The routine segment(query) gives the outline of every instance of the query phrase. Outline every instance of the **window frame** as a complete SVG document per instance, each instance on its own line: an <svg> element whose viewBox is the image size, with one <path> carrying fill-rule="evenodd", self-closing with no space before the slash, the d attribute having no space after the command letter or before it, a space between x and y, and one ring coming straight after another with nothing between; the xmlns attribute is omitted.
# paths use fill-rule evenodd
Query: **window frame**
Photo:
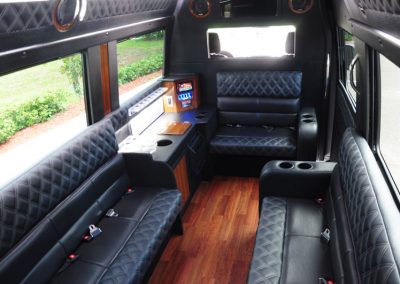
<svg viewBox="0 0 400 284"><path fill-rule="evenodd" d="M350 105L350 108L352 112L353 116L355 116L357 112L357 99L354 98L346 86L347 82L347 74L346 75L347 70L345 67L344 49L345 45L345 32L354 36L343 28L337 28L338 48L339 53L338 56L338 67L339 71L338 82L340 87L344 93L346 98L347 103Z"/></svg>
<svg viewBox="0 0 400 284"><path fill-rule="evenodd" d="M372 124L374 128L372 147L376 158L380 167L389 186L393 191L396 197L398 202L400 202L400 185L397 185L394 179L389 167L381 150L381 116L382 114L381 109L382 103L381 80L381 71L380 56L386 56L373 49L373 56L372 56L374 64L373 65L374 83L373 98L374 104L370 111L372 112L371 116L373 119ZM400 67L396 65L399 69Z"/></svg>

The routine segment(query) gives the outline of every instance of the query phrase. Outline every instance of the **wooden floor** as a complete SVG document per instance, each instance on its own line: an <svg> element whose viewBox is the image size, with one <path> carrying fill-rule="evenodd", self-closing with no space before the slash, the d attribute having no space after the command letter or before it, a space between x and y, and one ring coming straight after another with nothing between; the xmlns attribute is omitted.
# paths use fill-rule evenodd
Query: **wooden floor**
<svg viewBox="0 0 400 284"><path fill-rule="evenodd" d="M254 178L222 177L217 177L211 182L204 182L198 189L183 217L184 228L185 232L183 236L174 236L169 242L149 282L153 284L166 283L222 283L246 283L247 276L253 249L258 221L258 179Z"/></svg>

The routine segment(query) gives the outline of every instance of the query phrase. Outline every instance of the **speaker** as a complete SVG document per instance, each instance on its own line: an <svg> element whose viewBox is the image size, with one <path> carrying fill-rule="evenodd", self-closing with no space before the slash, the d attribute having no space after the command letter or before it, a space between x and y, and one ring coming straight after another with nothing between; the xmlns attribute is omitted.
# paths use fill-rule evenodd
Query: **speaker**
<svg viewBox="0 0 400 284"><path fill-rule="evenodd" d="M211 5L209 0L191 0L189 4L189 8L192 15L197 18L204 18L208 16L210 14L211 10Z"/></svg>
<svg viewBox="0 0 400 284"><path fill-rule="evenodd" d="M314 4L314 0L289 0L288 5L289 3L289 9L294 13L298 14L302 14L307 12L312 8Z"/></svg>

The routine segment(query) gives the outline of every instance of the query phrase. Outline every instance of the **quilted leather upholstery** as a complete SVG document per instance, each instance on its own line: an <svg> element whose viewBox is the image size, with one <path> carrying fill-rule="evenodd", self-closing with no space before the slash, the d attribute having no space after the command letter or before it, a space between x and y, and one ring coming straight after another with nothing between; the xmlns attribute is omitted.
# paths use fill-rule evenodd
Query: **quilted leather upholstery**
<svg viewBox="0 0 400 284"><path fill-rule="evenodd" d="M88 0L88 12L84 20L90 21L110 17L122 15L133 14L145 12L152 12L156 11L169 9L175 2L171 0L151 0L153 1L145 0L120 0L116 1L104 0Z"/></svg>
<svg viewBox="0 0 400 284"><path fill-rule="evenodd" d="M220 97L232 96L230 97L257 97L280 98L300 98L301 89L302 73L300 72L263 71L244 71L242 72L221 72L217 74L217 95Z"/></svg>
<svg viewBox="0 0 400 284"><path fill-rule="evenodd" d="M45 160L21 177L11 183L0 191L0 256L2 256L12 247L47 214L53 209L67 196L73 191L102 165L113 156L117 153L117 147L114 135L114 130L111 123L107 122L88 129L65 147L61 149L49 158Z"/></svg>
<svg viewBox="0 0 400 284"><path fill-rule="evenodd" d="M339 160L339 166L340 176L349 225L351 232L361 283L400 283L399 273L389 241L384 221L381 214L369 175L367 171L363 157L353 135L354 134L349 128L344 135L340 149Z"/></svg>
<svg viewBox="0 0 400 284"><path fill-rule="evenodd" d="M295 132L288 128L296 129L298 125L298 118L302 80L302 73L297 71L242 71L238 72L217 72L217 96L220 127L211 142L211 151L218 154L237 155L264 156L279 158L295 158L297 151L297 138ZM233 129L226 133L225 129L227 125L238 125L247 129L244 134L242 130ZM270 131L259 132L259 127L267 127Z"/></svg>
<svg viewBox="0 0 400 284"><path fill-rule="evenodd" d="M359 0L361 1L357 1L360 7L362 7L366 9L377 11L386 13L399 15L400 13L400 2L395 0L390 1L384 0Z"/></svg>
<svg viewBox="0 0 400 284"><path fill-rule="evenodd" d="M20 31L28 31L33 29L37 29L51 25L51 9L54 4L50 1L42 1L40 2L34 2L7 4L0 4L0 34L5 33L12 33Z"/></svg>
<svg viewBox="0 0 400 284"><path fill-rule="evenodd" d="M248 283L256 284L257 283L266 283L270 284L279 283L282 268L283 256L283 247L285 231L286 207L286 202L285 198L271 197L263 200L261 213L253 257L249 274Z"/></svg>
<svg viewBox="0 0 400 284"><path fill-rule="evenodd" d="M51 1L30 2L6 4L0 4L0 34L14 33L24 31L35 30L51 26L52 22L51 14L56 0L49 0ZM176 2L172 0L88 0L87 5L87 11L84 21L92 21L110 17L148 12L164 11L173 8Z"/></svg>
<svg viewBox="0 0 400 284"><path fill-rule="evenodd" d="M180 212L181 204L181 196L178 190L166 190L159 194L155 198L150 209L142 220L137 228L101 279L99 283L140 283L151 263L161 244L166 237L170 228Z"/></svg>

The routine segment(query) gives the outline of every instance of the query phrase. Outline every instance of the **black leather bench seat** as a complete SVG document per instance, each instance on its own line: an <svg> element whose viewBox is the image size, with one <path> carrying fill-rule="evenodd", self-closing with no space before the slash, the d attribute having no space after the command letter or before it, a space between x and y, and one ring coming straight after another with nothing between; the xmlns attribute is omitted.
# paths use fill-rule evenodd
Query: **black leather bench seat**
<svg viewBox="0 0 400 284"><path fill-rule="evenodd" d="M311 160L315 160L317 127L317 122L314 107L301 105L302 87L302 71L258 71L247 71L221 72L217 73L217 102L219 126L211 142L210 151L215 154L253 156L262 156L272 158L279 158ZM240 127L226 127L240 125Z"/></svg>
<svg viewBox="0 0 400 284"><path fill-rule="evenodd" d="M289 128L259 127L236 127L222 126L216 131L215 135L210 144L210 148L213 153L222 154L248 155L259 156L295 158L296 156L296 131Z"/></svg>
<svg viewBox="0 0 400 284"><path fill-rule="evenodd" d="M260 193L267 193L262 205L254 252L248 279L248 283L318 283L319 279L331 280L335 283L400 283L400 229L400 211L367 142L352 129L347 129L340 146L338 163L333 167L329 176L324 170L319 173L312 170L294 169L285 173L270 170L272 165L278 165L275 161L267 164L264 168L260 178ZM326 191L321 193L326 196L321 200L320 192L312 196L316 191L310 189L319 185L325 187ZM282 181L292 179L296 184L296 192L291 188L282 186L289 183ZM321 233L329 228L329 237L321 237ZM316 181L313 185L307 177L311 177ZM317 163L311 163L315 168Z"/></svg>
<svg viewBox="0 0 400 284"><path fill-rule="evenodd" d="M163 245L175 227L180 234L181 193L171 183L168 188L156 187L134 186L132 175L135 174L125 157L119 154L113 127L110 121L106 120L92 126L27 172L0 190L0 283L141 283L149 273L151 267ZM92 223L102 230L101 234L92 240L85 240ZM110 217L106 214L109 209L114 209L118 216ZM72 262L68 258L72 253L80 256Z"/></svg>
<svg viewBox="0 0 400 284"><path fill-rule="evenodd" d="M324 215L321 206L316 202L312 200L275 197L266 197L263 202L256 241L249 278L249 283L317 283L318 278L322 277L327 279L332 277L330 261L329 247L326 243L322 242L320 237L321 233L324 229Z"/></svg>
<svg viewBox="0 0 400 284"><path fill-rule="evenodd" d="M53 279L52 283L139 283L145 274L160 246L180 212L181 196L178 190L170 190L151 188L137 188L134 193L124 196L113 208L119 215L118 217L104 218L97 224L103 231L99 237L89 242L83 244L75 251L79 256L78 260L70 265Z"/></svg>

